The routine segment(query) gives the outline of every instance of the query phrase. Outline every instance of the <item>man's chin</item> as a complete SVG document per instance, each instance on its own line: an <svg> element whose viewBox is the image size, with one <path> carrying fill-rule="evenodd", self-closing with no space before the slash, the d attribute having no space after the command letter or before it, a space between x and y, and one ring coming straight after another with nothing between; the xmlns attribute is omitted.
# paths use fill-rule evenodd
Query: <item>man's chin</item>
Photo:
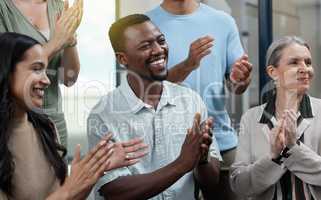
<svg viewBox="0 0 321 200"><path fill-rule="evenodd" d="M168 71L167 69L164 73L156 75L153 74L152 76L153 80L158 81L163 81L167 79L168 75Z"/></svg>

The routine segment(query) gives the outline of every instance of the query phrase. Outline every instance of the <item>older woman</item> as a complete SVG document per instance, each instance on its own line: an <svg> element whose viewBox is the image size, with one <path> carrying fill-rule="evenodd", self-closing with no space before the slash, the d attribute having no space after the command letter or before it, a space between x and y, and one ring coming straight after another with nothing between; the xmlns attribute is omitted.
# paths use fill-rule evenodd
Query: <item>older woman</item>
<svg viewBox="0 0 321 200"><path fill-rule="evenodd" d="M244 114L241 120L240 139L235 162L232 166L230 180L232 188L240 197L258 200L287 200L291 199L300 200L317 200L321 199L321 107L321 100L316 98L310 97L307 93L313 77L313 69L310 49L306 42L297 37L285 37L278 40L271 45L267 54L267 66L266 70L268 74L274 82L275 88L273 93L266 104L252 108Z"/></svg>
<svg viewBox="0 0 321 200"><path fill-rule="evenodd" d="M82 17L83 4L83 0L76 0L72 7L68 8L67 0L65 2L65 6L63 0L0 0L0 32L14 32L30 36L42 44L43 44L50 61L48 65L48 76L52 84L46 89L44 103L43 107L50 118L56 125L62 144L67 148L67 129L63 111L62 110L61 93L58 84L62 83L67 86L71 86L77 79L79 73L80 67L79 59L76 46L77 42L75 32L79 25Z"/></svg>

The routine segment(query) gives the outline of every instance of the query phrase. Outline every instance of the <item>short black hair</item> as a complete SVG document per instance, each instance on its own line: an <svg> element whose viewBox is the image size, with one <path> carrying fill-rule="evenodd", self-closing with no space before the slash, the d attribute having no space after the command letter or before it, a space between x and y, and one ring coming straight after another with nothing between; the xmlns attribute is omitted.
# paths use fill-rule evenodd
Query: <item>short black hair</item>
<svg viewBox="0 0 321 200"><path fill-rule="evenodd" d="M143 23L147 21L151 21L151 19L147 16L143 14L134 14L121 18L112 24L109 30L109 39L110 37L111 44L115 52L119 52L119 51L123 50L124 46L124 32L127 28L137 24L139 24Z"/></svg>

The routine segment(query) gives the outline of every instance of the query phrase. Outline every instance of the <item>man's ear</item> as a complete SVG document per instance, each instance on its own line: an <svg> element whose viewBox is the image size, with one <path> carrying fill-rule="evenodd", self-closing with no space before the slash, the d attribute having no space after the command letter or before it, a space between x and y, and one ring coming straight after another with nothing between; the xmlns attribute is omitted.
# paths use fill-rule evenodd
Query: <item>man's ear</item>
<svg viewBox="0 0 321 200"><path fill-rule="evenodd" d="M125 53L121 52L116 52L116 58L119 64L124 65L122 66L127 66L128 63L127 58Z"/></svg>
<svg viewBox="0 0 321 200"><path fill-rule="evenodd" d="M266 69L266 73L268 74L271 79L276 80L278 79L277 70L273 65L269 65Z"/></svg>

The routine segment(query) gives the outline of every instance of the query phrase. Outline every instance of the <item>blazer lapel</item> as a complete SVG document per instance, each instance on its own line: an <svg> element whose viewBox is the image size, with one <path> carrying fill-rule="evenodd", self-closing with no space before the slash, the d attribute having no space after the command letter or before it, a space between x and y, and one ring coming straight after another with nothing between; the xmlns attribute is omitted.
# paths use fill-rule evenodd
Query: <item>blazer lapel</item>
<svg viewBox="0 0 321 200"><path fill-rule="evenodd" d="M301 138L301 137L308 127L310 126L313 119L314 118L303 118L297 129L297 139Z"/></svg>

